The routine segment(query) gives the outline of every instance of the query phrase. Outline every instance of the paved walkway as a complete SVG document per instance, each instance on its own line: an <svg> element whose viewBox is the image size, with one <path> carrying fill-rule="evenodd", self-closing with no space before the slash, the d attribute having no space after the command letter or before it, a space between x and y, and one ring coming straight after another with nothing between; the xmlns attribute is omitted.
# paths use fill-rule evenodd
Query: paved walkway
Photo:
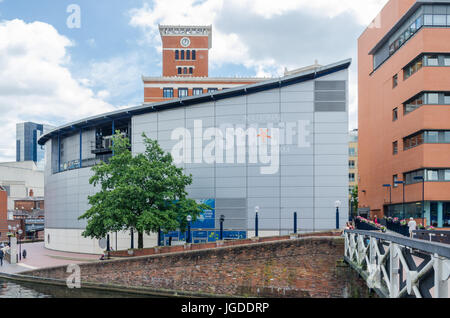
<svg viewBox="0 0 450 318"><path fill-rule="evenodd" d="M27 253L26 259L23 259L17 264L12 265L5 261L3 261L3 266L0 267L0 273L10 273L8 274L18 273L35 269L57 266L90 262L99 260L100 255L82 254L63 252L49 250L44 247L44 242L39 242L33 243L22 244L21 249L26 249Z"/></svg>

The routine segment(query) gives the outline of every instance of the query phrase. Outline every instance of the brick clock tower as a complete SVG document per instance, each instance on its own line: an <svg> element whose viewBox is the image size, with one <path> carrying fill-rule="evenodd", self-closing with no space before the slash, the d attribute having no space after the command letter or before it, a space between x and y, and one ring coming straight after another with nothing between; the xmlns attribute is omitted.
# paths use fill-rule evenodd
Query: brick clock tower
<svg viewBox="0 0 450 318"><path fill-rule="evenodd" d="M208 77L208 54L212 44L212 26L161 26L160 24L159 28L162 41L163 57L163 77L179 76L186 77Z"/></svg>
<svg viewBox="0 0 450 318"><path fill-rule="evenodd" d="M210 78L208 70L209 58L209 51L212 46L212 26L182 26L160 25L159 27L162 43L162 76L152 77L142 76L142 80L144 85L144 103L153 103L175 98L180 98L204 94L244 85L253 84L267 79L264 78L244 77L237 78L221 77Z"/></svg>

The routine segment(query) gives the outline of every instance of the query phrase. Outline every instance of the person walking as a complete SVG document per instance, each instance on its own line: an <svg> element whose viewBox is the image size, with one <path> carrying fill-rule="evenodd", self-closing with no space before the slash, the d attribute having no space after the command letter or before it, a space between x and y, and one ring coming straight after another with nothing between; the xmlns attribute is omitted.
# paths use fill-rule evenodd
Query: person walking
<svg viewBox="0 0 450 318"><path fill-rule="evenodd" d="M22 253L23 259L26 259L27 253L26 249L25 248Z"/></svg>
<svg viewBox="0 0 450 318"><path fill-rule="evenodd" d="M0 249L0 266L3 266L3 261L4 253L2 249Z"/></svg>
<svg viewBox="0 0 450 318"><path fill-rule="evenodd" d="M414 237L413 236L413 231L415 231L417 226L417 224L415 220L414 221L413 217L410 217L410 221L408 223L410 238Z"/></svg>

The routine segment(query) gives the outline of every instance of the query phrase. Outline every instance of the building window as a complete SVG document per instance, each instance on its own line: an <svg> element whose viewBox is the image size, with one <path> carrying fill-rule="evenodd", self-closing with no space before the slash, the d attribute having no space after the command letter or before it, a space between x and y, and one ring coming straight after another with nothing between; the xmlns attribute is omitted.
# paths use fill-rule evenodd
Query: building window
<svg viewBox="0 0 450 318"><path fill-rule="evenodd" d="M181 60L185 60L185 51L183 50L181 50Z"/></svg>
<svg viewBox="0 0 450 318"><path fill-rule="evenodd" d="M196 52L194 49L192 52L192 60L196 60Z"/></svg>
<svg viewBox="0 0 450 318"><path fill-rule="evenodd" d="M398 187L398 184L395 183L398 181L398 175L394 175L393 178L393 187L396 187L394 188Z"/></svg>
<svg viewBox="0 0 450 318"><path fill-rule="evenodd" d="M177 69L179 75L182 74L182 69L183 68L179 67Z"/></svg>
<svg viewBox="0 0 450 318"><path fill-rule="evenodd" d="M195 96L203 94L203 88L193 88L193 95Z"/></svg>
<svg viewBox="0 0 450 318"><path fill-rule="evenodd" d="M398 108L394 108L396 109L393 109L393 121L399 120L398 119Z"/></svg>
<svg viewBox="0 0 450 318"><path fill-rule="evenodd" d="M355 182L355 173L349 173L349 181L351 182Z"/></svg>
<svg viewBox="0 0 450 318"><path fill-rule="evenodd" d="M216 88L208 88L208 93L210 93L218 91L218 89Z"/></svg>
<svg viewBox="0 0 450 318"><path fill-rule="evenodd" d="M190 50L187 50L186 53L186 60L190 60L190 52L191 54Z"/></svg>
<svg viewBox="0 0 450 318"><path fill-rule="evenodd" d="M349 160L349 169L355 169L355 160Z"/></svg>
<svg viewBox="0 0 450 318"><path fill-rule="evenodd" d="M187 74L187 67L184 67L183 70L183 74Z"/></svg>
<svg viewBox="0 0 450 318"><path fill-rule="evenodd" d="M166 98L173 98L174 96L173 92L174 94L173 88L163 88L163 97Z"/></svg>
<svg viewBox="0 0 450 318"><path fill-rule="evenodd" d="M179 88L178 91L178 97L180 98L188 96L188 88Z"/></svg>
<svg viewBox="0 0 450 318"><path fill-rule="evenodd" d="M398 83L398 76L397 74L393 76L393 88L397 87Z"/></svg>
<svg viewBox="0 0 450 318"><path fill-rule="evenodd" d="M404 150L407 150L420 145L424 143L424 135L421 131L421 133L413 135L409 137L404 138L403 141Z"/></svg>
<svg viewBox="0 0 450 318"><path fill-rule="evenodd" d="M175 60L179 60L179 50L175 50Z"/></svg>
<svg viewBox="0 0 450 318"><path fill-rule="evenodd" d="M424 105L450 105L450 93L446 92L427 92L425 93L420 93L415 97L404 103L404 114L407 114Z"/></svg>
<svg viewBox="0 0 450 318"><path fill-rule="evenodd" d="M189 74L193 74L193 67L189 67Z"/></svg>
<svg viewBox="0 0 450 318"><path fill-rule="evenodd" d="M416 176L425 177L425 182L450 182L450 168L444 168L442 169L422 169L410 172L405 173L404 176L406 184L410 184L419 183L423 181L419 179L415 179Z"/></svg>
<svg viewBox="0 0 450 318"><path fill-rule="evenodd" d="M350 157L354 157L358 154L357 153L356 149L352 147L353 148L349 148L349 155Z"/></svg>
<svg viewBox="0 0 450 318"><path fill-rule="evenodd" d="M393 155L399 154L398 153L398 141L394 141L396 142L393 142Z"/></svg>

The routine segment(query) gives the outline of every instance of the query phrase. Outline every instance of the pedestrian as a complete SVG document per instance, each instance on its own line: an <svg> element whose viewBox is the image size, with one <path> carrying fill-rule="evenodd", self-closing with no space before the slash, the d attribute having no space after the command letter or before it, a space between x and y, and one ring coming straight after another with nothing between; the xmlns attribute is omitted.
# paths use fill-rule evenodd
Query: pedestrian
<svg viewBox="0 0 450 318"><path fill-rule="evenodd" d="M26 259L27 253L25 248L22 253L23 259Z"/></svg>
<svg viewBox="0 0 450 318"><path fill-rule="evenodd" d="M414 221L413 217L410 217L410 221L408 223L410 238L414 237L413 236L413 231L415 231L417 226L417 224L415 220Z"/></svg>
<svg viewBox="0 0 450 318"><path fill-rule="evenodd" d="M3 250L0 249L0 266L3 266L3 260L4 254Z"/></svg>

